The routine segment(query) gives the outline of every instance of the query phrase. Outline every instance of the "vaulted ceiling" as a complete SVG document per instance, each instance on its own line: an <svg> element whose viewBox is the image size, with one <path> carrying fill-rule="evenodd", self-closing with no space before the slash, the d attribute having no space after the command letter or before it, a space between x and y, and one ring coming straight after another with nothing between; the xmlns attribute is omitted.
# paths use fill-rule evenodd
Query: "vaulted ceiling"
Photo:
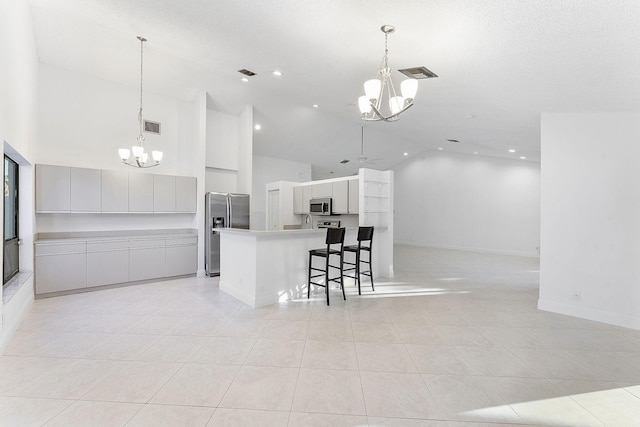
<svg viewBox="0 0 640 427"><path fill-rule="evenodd" d="M364 154L377 160L374 168L387 169L415 155L440 149L463 153L540 161L540 113L548 111L613 111L640 110L640 0L402 0L213 0L29 0L32 10L39 58L42 62L136 87L139 83L139 35L145 36L145 90L191 100L201 91L208 91L211 108L237 115L248 103L255 107L254 119L263 127L254 134L254 154L312 163L315 178L353 174L361 164L354 160L360 153L361 121L357 105L364 80L374 77L384 52L383 23L395 26L397 31L389 37L389 58L392 69L426 66L440 77L421 81L414 105L395 123L365 122ZM244 83L238 70L246 68L258 74ZM272 76L272 70L281 70L283 76ZM396 81L404 77L394 72Z"/></svg>

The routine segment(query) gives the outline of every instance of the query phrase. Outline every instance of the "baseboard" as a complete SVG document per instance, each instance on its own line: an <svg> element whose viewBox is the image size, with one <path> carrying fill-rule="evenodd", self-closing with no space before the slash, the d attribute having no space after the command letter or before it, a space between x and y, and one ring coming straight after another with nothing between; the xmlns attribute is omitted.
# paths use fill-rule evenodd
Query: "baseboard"
<svg viewBox="0 0 640 427"><path fill-rule="evenodd" d="M551 312L580 318L622 327L638 330L640 330L640 319L594 309L540 299L538 302L538 309Z"/></svg>
<svg viewBox="0 0 640 427"><path fill-rule="evenodd" d="M395 241L393 245L402 245L415 247L419 247L439 249L456 250L490 254L529 257L540 258L540 254L537 252L532 252L510 251L493 249L447 245L441 245L420 243L405 241Z"/></svg>

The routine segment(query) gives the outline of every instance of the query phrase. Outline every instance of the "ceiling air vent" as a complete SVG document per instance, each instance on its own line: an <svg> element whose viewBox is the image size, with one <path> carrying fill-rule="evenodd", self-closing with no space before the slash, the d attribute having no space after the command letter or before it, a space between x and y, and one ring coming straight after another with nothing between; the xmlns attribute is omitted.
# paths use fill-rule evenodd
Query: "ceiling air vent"
<svg viewBox="0 0 640 427"><path fill-rule="evenodd" d="M423 79L439 77L437 75L425 67L423 66L417 67L397 70L401 73L411 78L418 79Z"/></svg>
<svg viewBox="0 0 640 427"><path fill-rule="evenodd" d="M340 162L341 164L345 164L349 162L349 160L347 159L345 159Z"/></svg>
<svg viewBox="0 0 640 427"><path fill-rule="evenodd" d="M159 122L154 122L146 120L144 120L144 131L146 132L155 134L160 135L161 125Z"/></svg>
<svg viewBox="0 0 640 427"><path fill-rule="evenodd" d="M237 71L249 77L254 76L257 74L249 70L245 69L242 69Z"/></svg>
<svg viewBox="0 0 640 427"><path fill-rule="evenodd" d="M458 143L461 141L454 139L447 139L448 142L454 143Z"/></svg>

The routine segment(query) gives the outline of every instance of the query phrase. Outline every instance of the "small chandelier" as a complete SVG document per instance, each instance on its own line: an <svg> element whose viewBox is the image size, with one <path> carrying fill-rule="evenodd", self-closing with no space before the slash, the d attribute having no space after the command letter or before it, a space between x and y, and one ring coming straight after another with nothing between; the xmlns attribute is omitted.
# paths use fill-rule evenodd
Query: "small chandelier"
<svg viewBox="0 0 640 427"><path fill-rule="evenodd" d="M118 152L123 163L129 166L140 168L147 168L159 165L164 153L160 151L151 151L151 162L149 162L149 155L144 149L144 144L145 138L143 135L144 126L143 113L143 45L147 40L139 35L136 39L140 40L141 47L140 76L140 106L138 115L139 129L139 134L137 138L138 144L131 147L131 150L127 149L119 149Z"/></svg>
<svg viewBox="0 0 640 427"><path fill-rule="evenodd" d="M394 32L395 28L390 25L382 25L381 30L385 35L385 51L380 68L378 71L375 79L367 80L364 84L365 95L360 97L358 103L363 120L372 121L385 121L390 122L398 120L398 116L413 105L413 100L416 94L418 86L418 82L413 78L408 78L401 83L401 96L397 94L391 78L391 70L388 64L388 52L387 43L388 35ZM384 98L387 102L382 102Z"/></svg>

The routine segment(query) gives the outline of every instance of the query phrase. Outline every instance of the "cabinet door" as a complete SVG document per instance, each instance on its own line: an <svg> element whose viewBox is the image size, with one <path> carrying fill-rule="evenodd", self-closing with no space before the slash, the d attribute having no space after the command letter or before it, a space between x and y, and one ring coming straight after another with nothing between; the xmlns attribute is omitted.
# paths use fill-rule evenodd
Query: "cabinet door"
<svg viewBox="0 0 640 427"><path fill-rule="evenodd" d="M303 210L303 188L305 187L299 186L295 187L293 187L293 213L296 214L301 214L305 213Z"/></svg>
<svg viewBox="0 0 640 427"><path fill-rule="evenodd" d="M129 242L127 238L122 240L96 241L91 241L87 242L87 287L129 282Z"/></svg>
<svg viewBox="0 0 640 427"><path fill-rule="evenodd" d="M311 185L312 191L312 198L330 198L333 196L332 191L332 183L320 183Z"/></svg>
<svg viewBox="0 0 640 427"><path fill-rule="evenodd" d="M309 186L303 186L302 189L302 208L301 213L305 214L309 214L310 212L309 207L310 201L312 197L312 186L308 185Z"/></svg>
<svg viewBox="0 0 640 427"><path fill-rule="evenodd" d="M348 189L349 191L348 181L341 181L332 183L333 205L333 212L337 214L345 214L349 213L348 206Z"/></svg>
<svg viewBox="0 0 640 427"><path fill-rule="evenodd" d="M102 170L102 182L101 186L102 194L102 212L128 212L129 208L129 184L128 173L123 171L112 171Z"/></svg>
<svg viewBox="0 0 640 427"><path fill-rule="evenodd" d="M154 183L153 200L154 212L176 212L176 183L175 176L161 175L153 175Z"/></svg>
<svg viewBox="0 0 640 427"><path fill-rule="evenodd" d="M135 173L129 173L129 199L128 197L129 212L154 212L154 180L153 175L149 174Z"/></svg>
<svg viewBox="0 0 640 427"><path fill-rule="evenodd" d="M57 292L85 288L86 286L86 272L87 260L86 253L75 253L44 255L35 257L36 281L36 294L40 295L53 292Z"/></svg>
<svg viewBox="0 0 640 427"><path fill-rule="evenodd" d="M349 180L349 192L348 196L349 202L348 211L352 214L359 214L359 180Z"/></svg>
<svg viewBox="0 0 640 427"><path fill-rule="evenodd" d="M70 168L66 167L46 165L36 165L36 211L45 212L70 212Z"/></svg>
<svg viewBox="0 0 640 427"><path fill-rule="evenodd" d="M101 171L96 169L76 168L70 168L70 208L71 212L101 212L101 175Z"/></svg>
<svg viewBox="0 0 640 427"><path fill-rule="evenodd" d="M175 179L175 198L176 212L180 212L195 213L197 208L197 181L195 177L185 177L177 176Z"/></svg>
<svg viewBox="0 0 640 427"><path fill-rule="evenodd" d="M148 248L131 248L129 251L129 277L130 281L134 281L152 279L165 277L166 273L165 264L165 247L150 247Z"/></svg>
<svg viewBox="0 0 640 427"><path fill-rule="evenodd" d="M168 246L166 249L166 276L169 277L182 275L195 274L197 271L197 245L190 245L188 246Z"/></svg>
<svg viewBox="0 0 640 427"><path fill-rule="evenodd" d="M87 252L87 287L114 284L129 282L129 253L128 249L121 250L92 252Z"/></svg>

